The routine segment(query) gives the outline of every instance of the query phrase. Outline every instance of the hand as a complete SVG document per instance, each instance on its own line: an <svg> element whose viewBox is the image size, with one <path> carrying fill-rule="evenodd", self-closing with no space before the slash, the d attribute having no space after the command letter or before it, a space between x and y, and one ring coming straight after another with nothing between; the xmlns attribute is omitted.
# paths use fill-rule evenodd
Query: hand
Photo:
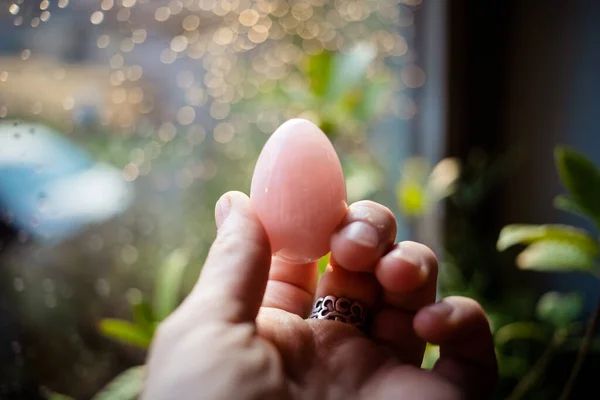
<svg viewBox="0 0 600 400"><path fill-rule="evenodd" d="M489 325L483 310L474 300L452 296L436 303L437 261L431 250L412 241L395 244L396 226L393 215L387 208L369 201L361 201L350 206L344 221L331 239L331 263L317 285L317 264L287 265L276 259L272 259L267 237L246 196L238 192L229 192L217 204L216 216L218 231L196 286L175 312L161 324L151 347L143 399L222 399L226 400L259 399L421 399L482 399L490 397L497 379L496 357ZM315 296L344 296L360 302L372 317L366 334L350 324L332 320L307 319ZM426 341L440 345L440 357L432 371L420 369Z"/></svg>

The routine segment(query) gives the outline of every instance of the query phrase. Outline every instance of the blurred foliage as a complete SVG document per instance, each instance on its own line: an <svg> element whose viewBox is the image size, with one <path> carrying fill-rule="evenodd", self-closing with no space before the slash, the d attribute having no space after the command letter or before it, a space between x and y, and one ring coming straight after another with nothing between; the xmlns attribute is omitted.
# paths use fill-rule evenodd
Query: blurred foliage
<svg viewBox="0 0 600 400"><path fill-rule="evenodd" d="M565 346L567 339L573 337L580 342L578 356L562 391L560 398L567 399L570 395L587 353L593 351L592 344L598 326L600 303L590 318L587 328L583 331L580 319L583 309L583 296L579 293L561 293L550 291L540 297L535 308L535 319L531 321L520 321L503 326L496 331L496 343L504 345L508 342L507 337L513 339L519 338L535 340L544 346L544 350L535 363L521 372L526 372L516 385L508 398L513 399L524 398L534 392L544 392L542 378L556 352ZM511 224L503 228L500 232L497 244L498 251L504 251L513 246L524 246L516 258L516 264L521 269L562 272L579 271L597 278L599 271L597 257L599 253L599 238L584 230L572 226L551 224L543 225ZM553 203L558 209L588 218L598 227L600 223L600 172L595 165L582 154L572 149L558 146L555 152L555 163L561 180L568 193L557 197Z"/></svg>
<svg viewBox="0 0 600 400"><path fill-rule="evenodd" d="M481 153L463 165L453 159L442 160L434 169L422 158L410 158L398 183L398 205L406 215L419 219L431 211L427 205L434 203L423 199L446 200L455 211L449 223L451 228L445 238L444 251L439 271L440 298L451 295L464 295L475 299L482 304L488 315L494 338L499 363L500 383L494 399L546 399L563 392L561 399L567 399L586 353L599 350L592 340L598 317L595 313L586 330L581 320L584 300L580 293L565 293L550 291L537 297L526 286L520 286L518 277L506 269L507 263L501 253L510 248L525 245L516 258L519 269L560 272L577 271L598 276L599 238L584 230L569 225L553 224L540 225L514 224L504 227L493 244L471 224L482 203L492 195L494 188L514 170L514 155L501 157L482 163ZM556 151L556 165L568 194L559 196L553 202L558 209L598 222L596 211L600 198L591 186L600 183L600 174L591 162L575 151L559 147ZM555 379L545 376L564 352L570 352L576 361L570 376L564 373ZM428 344L422 364L422 368L431 368L439 356L439 347ZM433 172L445 170L442 190L430 190ZM436 196L427 193L441 193Z"/></svg>
<svg viewBox="0 0 600 400"><path fill-rule="evenodd" d="M597 257L600 251L598 239L590 233L572 226L556 225L526 225L512 224L503 228L498 239L498 250L503 251L510 247L521 244L526 246L517 257L517 265L524 269L553 270L578 270L587 272L597 275L600 271L597 261ZM594 164L580 153L566 147L557 147L555 154L555 161L562 183L568 192L568 196L562 195L556 198L554 203L557 208L575 215L586 217L595 223L596 227L600 227L600 172Z"/></svg>
<svg viewBox="0 0 600 400"><path fill-rule="evenodd" d="M138 346L145 350L149 349L157 326L176 309L180 302L182 294L182 280L184 271L189 261L186 250L178 249L170 254L158 268L155 290L153 294L153 307L143 300L138 303L132 305L131 311L133 316L134 322L118 319L107 318L100 321L99 326L100 331L107 337L129 345ZM123 372L115 378L96 395L93 400L112 399L136 399L141 392L143 380L143 366L135 366Z"/></svg>
<svg viewBox="0 0 600 400"><path fill-rule="evenodd" d="M398 206L400 210L405 216L412 217L418 217L430 211L432 206L443 200L454 193L456 189L456 183L460 176L460 172L461 168L460 161L454 158L446 158L437 163L432 169L427 159L423 157L415 156L407 159L404 163L397 187L397 196Z"/></svg>

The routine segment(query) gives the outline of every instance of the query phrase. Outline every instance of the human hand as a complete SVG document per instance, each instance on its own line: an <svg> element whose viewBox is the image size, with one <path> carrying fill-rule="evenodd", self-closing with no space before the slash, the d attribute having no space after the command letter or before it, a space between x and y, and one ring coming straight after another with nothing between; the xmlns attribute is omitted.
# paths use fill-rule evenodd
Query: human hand
<svg viewBox="0 0 600 400"><path fill-rule="evenodd" d="M412 241L395 244L396 226L393 214L385 207L367 200L351 205L343 222L331 238L331 263L318 283L317 264L291 265L272 258L266 233L250 206L248 196L238 192L229 192L222 197L215 208L218 232L195 287L174 313L161 324L150 349L147 374L142 399L224 399L228 400L263 399L421 399L483 399L490 397L497 380L497 365L491 332L485 313L475 301L460 297L448 297L436 303L437 261L431 250ZM328 296L345 297L361 303L368 316L366 333L347 323L320 319L308 319L315 297ZM440 358L432 370L420 369L426 342L440 345Z"/></svg>

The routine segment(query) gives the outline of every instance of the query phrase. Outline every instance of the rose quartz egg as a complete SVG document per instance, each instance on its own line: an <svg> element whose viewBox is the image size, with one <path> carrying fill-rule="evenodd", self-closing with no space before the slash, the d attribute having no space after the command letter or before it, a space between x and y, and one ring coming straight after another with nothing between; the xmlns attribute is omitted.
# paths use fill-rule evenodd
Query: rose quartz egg
<svg viewBox="0 0 600 400"><path fill-rule="evenodd" d="M280 126L266 142L257 161L252 180L250 197L252 206L257 213L269 237L273 254L278 258L294 263L304 263L317 260L329 252L331 235L345 215L347 209L345 180L339 159L333 146L324 133L312 122L302 119L291 119Z"/></svg>

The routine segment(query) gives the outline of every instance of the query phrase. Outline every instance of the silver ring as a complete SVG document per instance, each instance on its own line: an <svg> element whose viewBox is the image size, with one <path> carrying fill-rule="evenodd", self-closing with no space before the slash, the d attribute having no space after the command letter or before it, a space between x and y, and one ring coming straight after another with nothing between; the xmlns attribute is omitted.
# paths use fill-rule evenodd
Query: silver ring
<svg viewBox="0 0 600 400"><path fill-rule="evenodd" d="M330 295L316 299L312 311L309 318L314 319L321 319L337 321L352 325L364 332L366 328L366 313L363 306L358 302L348 298L340 297L340 298Z"/></svg>

